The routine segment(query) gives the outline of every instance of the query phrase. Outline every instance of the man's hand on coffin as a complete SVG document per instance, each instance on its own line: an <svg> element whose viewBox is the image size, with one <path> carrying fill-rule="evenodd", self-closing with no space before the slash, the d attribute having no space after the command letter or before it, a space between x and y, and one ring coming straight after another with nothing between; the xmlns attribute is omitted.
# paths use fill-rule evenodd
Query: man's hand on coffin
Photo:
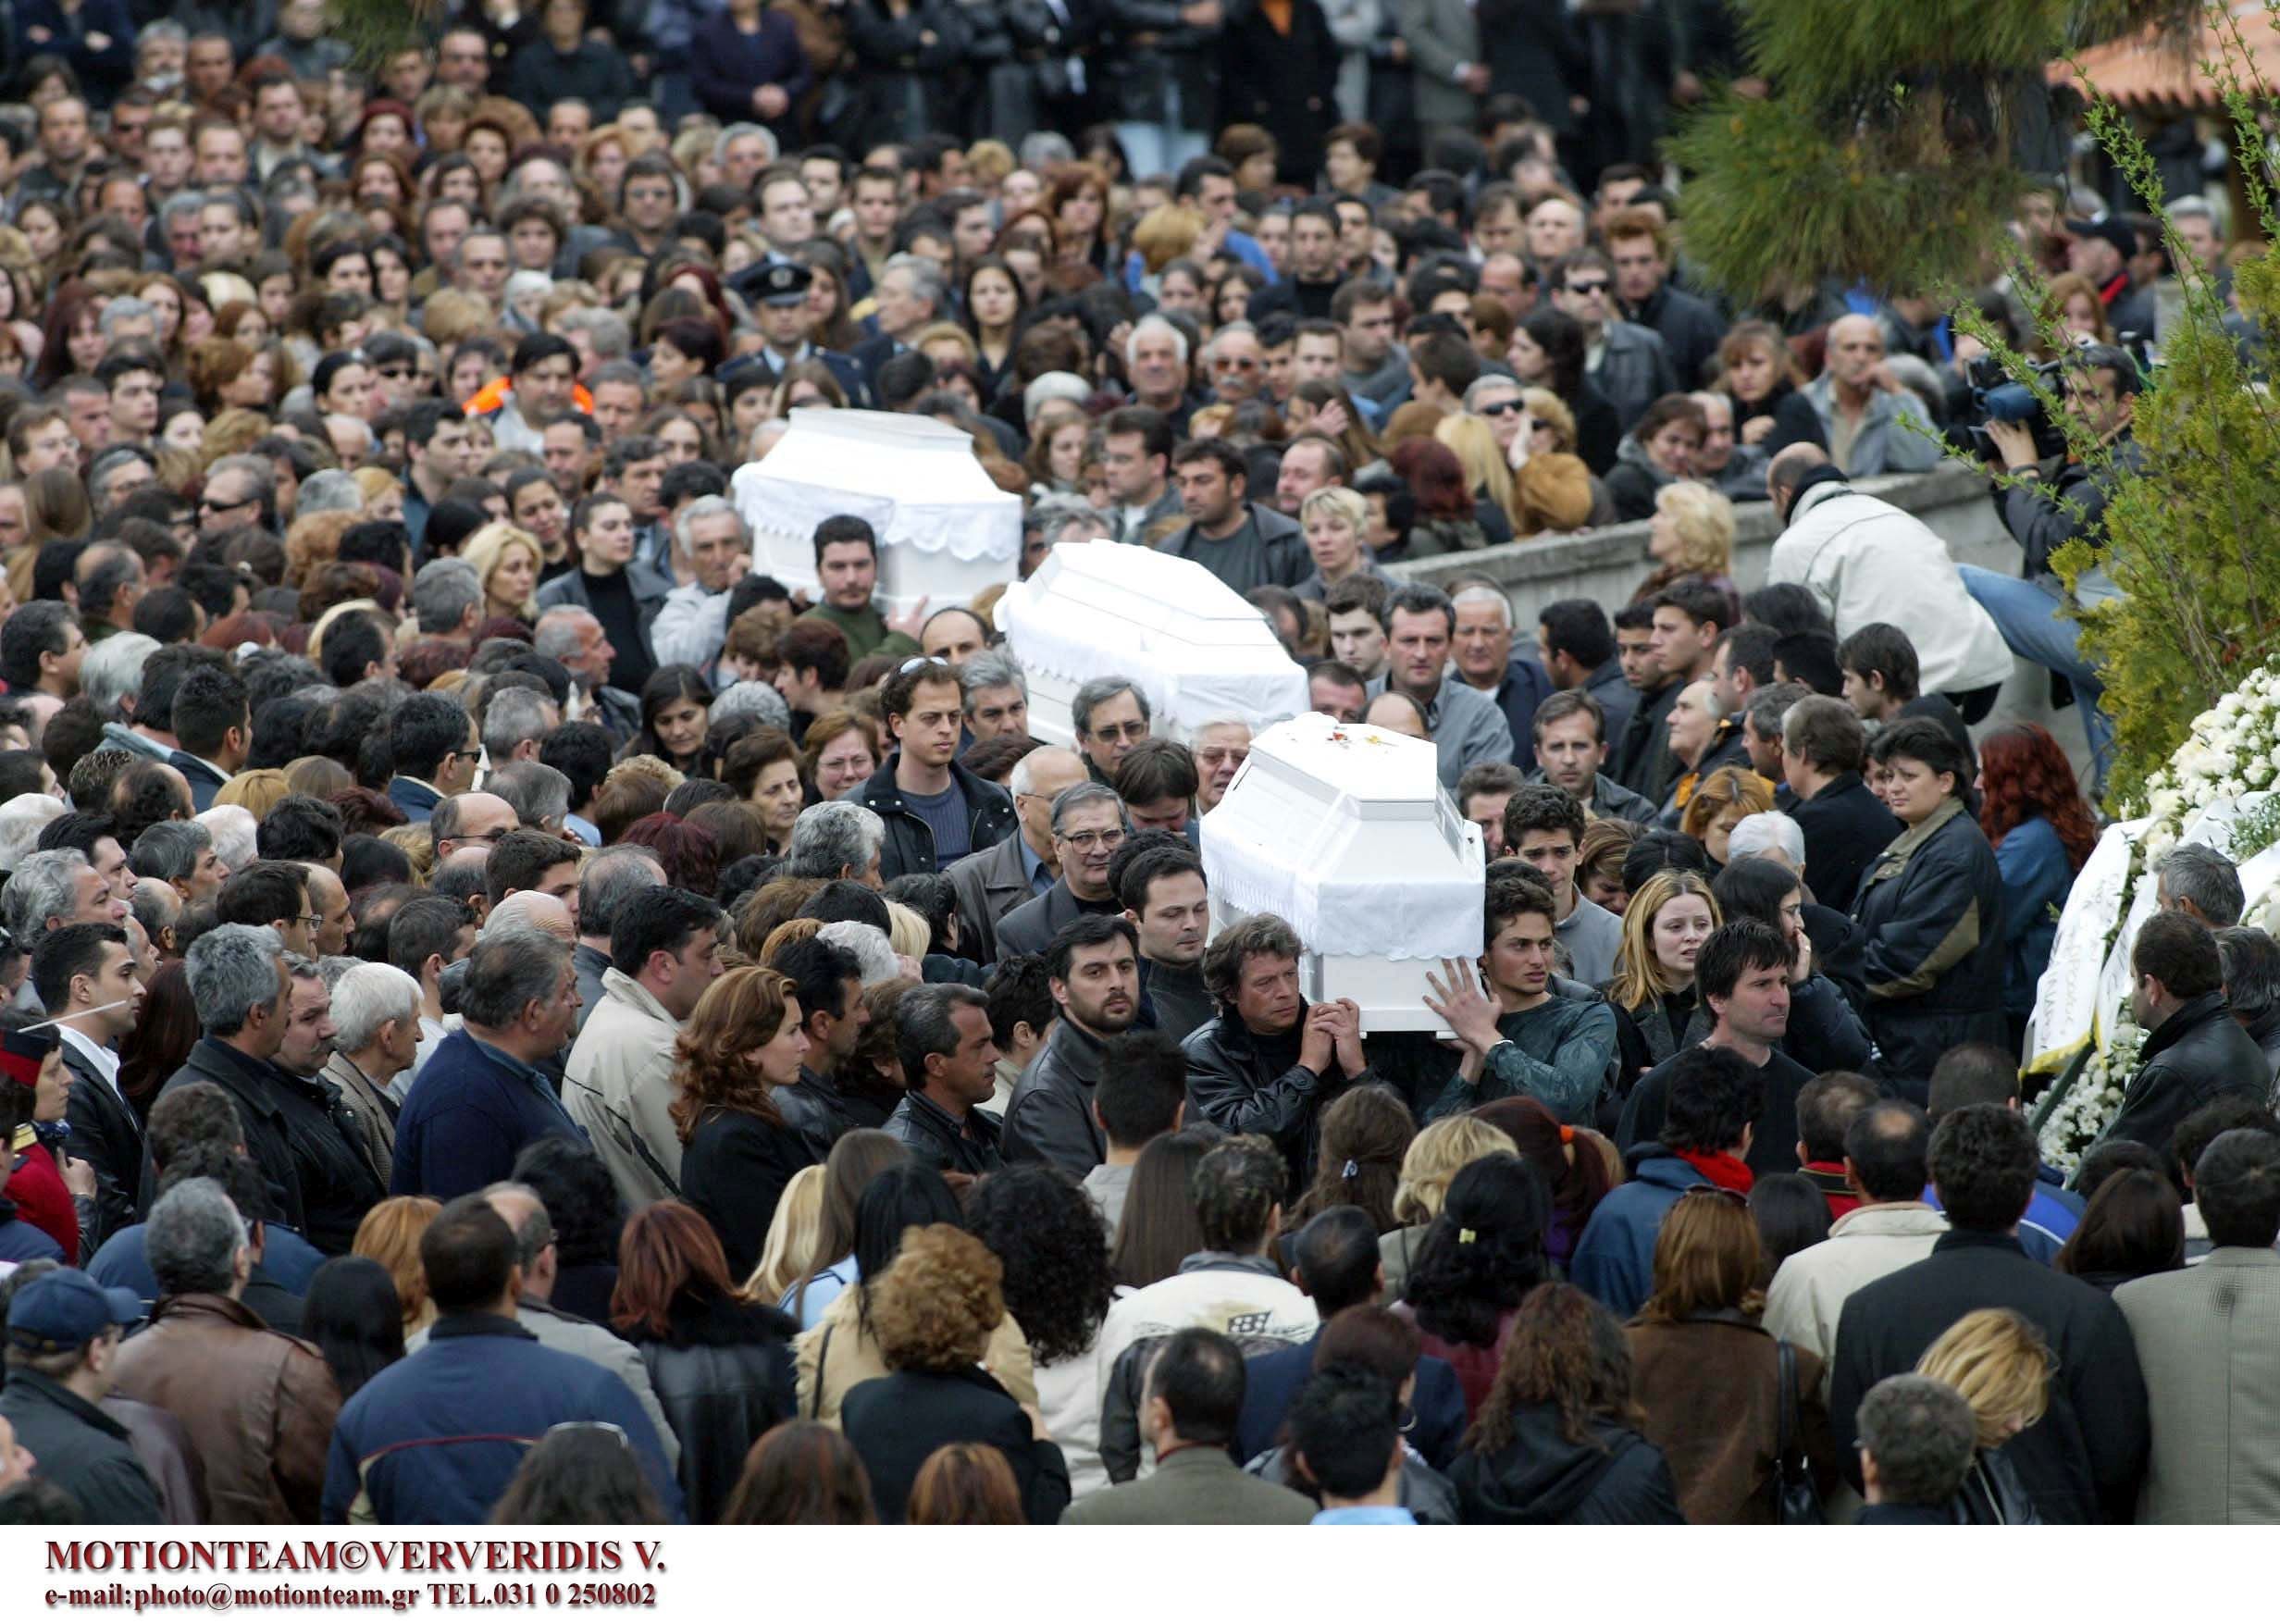
<svg viewBox="0 0 2280 1624"><path fill-rule="evenodd" d="M925 618L929 599L922 598L912 609L900 616L889 615L885 617L885 624L890 633L901 633L915 641L919 638Z"/></svg>
<svg viewBox="0 0 2280 1624"><path fill-rule="evenodd" d="M1496 1025L1497 1005L1483 992L1476 968L1467 961L1444 960L1441 975L1429 971L1426 977L1431 990L1422 999L1428 1009L1445 1023L1468 1051L1468 1060L1484 1055L1504 1039Z"/></svg>
<svg viewBox="0 0 2280 1624"><path fill-rule="evenodd" d="M1299 1060L1300 1065L1320 1077L1327 1075L1333 1062L1336 1049L1336 1034L1332 1023L1335 1013L1335 1005L1320 1004L1309 1009L1305 1020Z"/></svg>

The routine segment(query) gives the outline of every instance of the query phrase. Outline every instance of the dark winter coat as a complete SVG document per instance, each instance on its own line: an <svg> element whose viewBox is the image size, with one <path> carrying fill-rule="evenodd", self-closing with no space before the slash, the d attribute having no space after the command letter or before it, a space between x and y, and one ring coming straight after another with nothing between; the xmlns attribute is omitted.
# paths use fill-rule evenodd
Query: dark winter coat
<svg viewBox="0 0 2280 1624"><path fill-rule="evenodd" d="M1794 799L1785 809L1803 832L1805 849L1804 881L1818 903L1840 911L1850 911L1863 876L1904 828L1898 818L1868 789L1858 772L1847 772L1831 780L1809 799Z"/></svg>
<svg viewBox="0 0 2280 1624"><path fill-rule="evenodd" d="M1340 53L1318 0L1291 0L1289 32L1279 31L1256 0L1232 0L1219 39L1221 92L1218 123L1251 122L1262 126L1276 139L1280 179L1311 187L1322 163L1321 132L1338 120L1335 94Z"/></svg>
<svg viewBox="0 0 2280 1624"><path fill-rule="evenodd" d="M798 1324L774 1308L718 1298L696 1299L683 1295L671 1304L669 1328L663 1335L641 1324L621 1333L637 1345L668 1423L682 1444L676 1471L692 1523L718 1522L737 1481L750 1447L772 1427L797 1415L790 1342Z"/></svg>
<svg viewBox="0 0 2280 1624"><path fill-rule="evenodd" d="M801 1169L824 1159L797 1126L766 1122L746 1112L719 1109L701 1118L683 1151L681 1176L682 1197L705 1217L720 1238L733 1281L744 1281L756 1266L784 1188ZM784 1102L794 1091L779 1089L773 1096Z"/></svg>
<svg viewBox="0 0 2280 1624"><path fill-rule="evenodd" d="M1013 1470L1025 1519L1034 1526L1057 1523L1071 1499L1070 1477L1060 1448L1048 1439L1035 1438L1029 1417L997 1380L977 1365L946 1371L904 1370L858 1384L845 1396L840 1412L843 1432L863 1460L881 1524L902 1523L919 1469L936 1448L954 1442L996 1445Z"/></svg>
<svg viewBox="0 0 2280 1624"><path fill-rule="evenodd" d="M2029 1259L2014 1236L1955 1228L1939 1239L1930 1257L1860 1288L1846 1299L1838 1324L1830 1382L1829 1421L1836 1438L1854 1438L1858 1407L1868 1390L1884 1377L1912 1370L1929 1345L1963 1314L1985 1308L2013 1308L2039 1328L2056 1358L2044 1417L2003 1447L2045 1522L2130 1521L2150 1444L2148 1399L2127 1320L2103 1292ZM1860 1487L1857 1454L1843 1462L1847 1475Z"/></svg>
<svg viewBox="0 0 2280 1624"><path fill-rule="evenodd" d="M2148 1037L2118 1112L2100 1138L2132 1140L2165 1153L2176 1125L2198 1108L2225 1095L2238 1095L2262 1102L2270 1091L2267 1062L2255 1039L2232 1018L2221 990L2191 999L2171 1013Z"/></svg>
<svg viewBox="0 0 2280 1624"><path fill-rule="evenodd" d="M1461 1519L1468 1524L1677 1524L1684 1521L1671 1474L1662 1454L1640 1433L1607 1421L1593 1421L1588 1442L1579 1444L1568 1438L1558 1407L1547 1404L1524 1407L1512 1413L1513 1437L1504 1447L1490 1452L1468 1451L1458 1457L1448 1473L1456 1490Z"/></svg>
<svg viewBox="0 0 2280 1624"><path fill-rule="evenodd" d="M1262 1134L1273 1142L1290 1170L1293 1188L1303 1188L1311 1183L1320 1111L1357 1079L1348 1079L1332 1058L1326 1072L1320 1074L1296 1061L1307 1010L1302 1005L1296 1024L1282 1037L1262 1037L1251 1032L1233 1010L1190 1035L1181 1045L1188 1061L1188 1122L1207 1121L1231 1134Z"/></svg>
<svg viewBox="0 0 2280 1624"><path fill-rule="evenodd" d="M1862 931L1867 1023L1882 1055L1884 1073L1896 1081L1927 1079L1942 1053L1968 1041L2006 1042L2002 1008L2005 940L2001 876L1993 849L1960 801L1952 800L1895 840L1866 874L1852 911Z"/></svg>
<svg viewBox="0 0 2280 1624"><path fill-rule="evenodd" d="M896 778L899 752L895 753L862 785L844 798L876 813L886 825L880 858L881 878L889 882L907 874L936 874L942 866L936 860L933 833L922 816L906 804ZM953 782L964 796L969 831L969 853L984 851L1019 830L1018 818L1010 794L995 784L980 778L956 761L949 767Z"/></svg>
<svg viewBox="0 0 2280 1624"><path fill-rule="evenodd" d="M1047 1040L1032 1059L1009 1098L1000 1149L1006 1162L1045 1162L1078 1179L1106 1159L1106 1136L1093 1112L1093 1098L1106 1055L1102 1042L1066 1018L1054 1022Z"/></svg>

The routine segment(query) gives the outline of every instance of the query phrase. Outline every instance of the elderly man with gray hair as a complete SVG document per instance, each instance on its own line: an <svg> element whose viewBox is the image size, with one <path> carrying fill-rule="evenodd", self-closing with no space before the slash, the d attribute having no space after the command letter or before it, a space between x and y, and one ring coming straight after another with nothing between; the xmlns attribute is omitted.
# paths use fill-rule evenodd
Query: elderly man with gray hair
<svg viewBox="0 0 2280 1624"><path fill-rule="evenodd" d="M479 577L472 565L456 556L433 559L415 575L411 591L412 606L421 636L471 643L481 614L483 594Z"/></svg>
<svg viewBox="0 0 2280 1624"><path fill-rule="evenodd" d="M130 867L141 881L162 881L176 894L178 904L212 899L232 871L217 853L210 826L193 820L168 820L151 824L137 837L129 854Z"/></svg>
<svg viewBox="0 0 2280 1624"><path fill-rule="evenodd" d="M579 877L577 915L579 936L572 956L581 1001L576 1028L580 1033L603 997L603 978L613 963L611 938L620 911L632 898L666 884L666 874L656 852L647 846L622 844L606 849L585 864Z"/></svg>
<svg viewBox="0 0 2280 1624"><path fill-rule="evenodd" d="M733 588L751 565L751 538L734 504L722 496L702 496L688 503L674 523L674 554L676 562L688 565L693 578L668 592L651 627L658 663L689 664L710 673L722 654L726 634L728 607Z"/></svg>
<svg viewBox="0 0 2280 1624"><path fill-rule="evenodd" d="M162 647L155 638L135 631L116 631L93 643L81 663L81 693L93 704L99 716L106 722L127 722L130 713L121 703L140 695L143 663Z"/></svg>
<svg viewBox="0 0 2280 1624"><path fill-rule="evenodd" d="M413 1065L421 1036L422 993L419 983L404 972L386 963L358 963L341 975L332 986L330 1012L335 1032L333 1051L321 1073L354 1110L361 1133L361 1148L383 1185L392 1177L396 1105L390 1085Z"/></svg>
<svg viewBox="0 0 2280 1624"><path fill-rule="evenodd" d="M81 852L69 849L32 853L19 862L0 892L0 920L19 943L30 946L42 933L71 924L122 924L128 911L127 903L111 898L107 884Z"/></svg>
<svg viewBox="0 0 2280 1624"><path fill-rule="evenodd" d="M516 816L520 828L563 836L570 807L571 784L567 775L535 759L517 758L496 767L485 777L484 789L504 800Z"/></svg>
<svg viewBox="0 0 2280 1624"><path fill-rule="evenodd" d="M143 1233L143 1250L161 1294L148 1325L118 1350L114 1395L163 1409L180 1422L201 1464L210 1517L233 1523L302 1523L318 1520L332 1429L341 1400L324 1357L311 1345L271 1329L242 1298L254 1263L246 1223L217 1183L195 1176L176 1184L153 1207Z"/></svg>
<svg viewBox="0 0 2280 1624"><path fill-rule="evenodd" d="M1010 911L997 925L996 939L998 957L1045 952L1063 926L1084 915L1119 912L1121 907L1109 884L1109 861L1128 835L1124 805L1114 790L1101 785L1084 781L1061 791L1052 801L1049 828L1060 873L1051 887L1039 897Z"/></svg>
<svg viewBox="0 0 2280 1624"><path fill-rule="evenodd" d="M460 1001L463 1028L444 1038L419 1071L399 1115L391 1194L426 1194L445 1201L477 1190L506 1177L524 1145L553 1134L583 1140L583 1132L562 1107L549 1065L556 1061L574 1030L579 1000L569 945L537 931L516 930L483 938L473 948Z"/></svg>
<svg viewBox="0 0 2280 1624"><path fill-rule="evenodd" d="M878 890L884 886L879 866L886 827L877 813L848 801L832 801L807 808L798 815L783 869L785 878L852 879Z"/></svg>
<svg viewBox="0 0 2280 1624"><path fill-rule="evenodd" d="M290 1006L290 979L283 943L274 927L221 924L198 936L184 957L185 973L202 1034L182 1066L162 1088L159 1097L194 1082L213 1083L230 1096L243 1126L245 1147L268 1184L278 1221L304 1234L309 1216L289 1134L293 1124L313 1110L330 1126L322 1110L272 1063L286 1041Z"/></svg>
<svg viewBox="0 0 2280 1624"><path fill-rule="evenodd" d="M485 705L480 738L493 774L511 762L536 761L542 738L561 724L561 713L549 695L526 688L505 688L494 692ZM484 787L487 792L496 793L487 778Z"/></svg>
<svg viewBox="0 0 2280 1624"><path fill-rule="evenodd" d="M2163 859L2158 871L2157 903L2162 910L2185 913L2214 931L2237 925L2245 907L2245 896L2235 864L2212 846L2198 843L2177 845Z"/></svg>

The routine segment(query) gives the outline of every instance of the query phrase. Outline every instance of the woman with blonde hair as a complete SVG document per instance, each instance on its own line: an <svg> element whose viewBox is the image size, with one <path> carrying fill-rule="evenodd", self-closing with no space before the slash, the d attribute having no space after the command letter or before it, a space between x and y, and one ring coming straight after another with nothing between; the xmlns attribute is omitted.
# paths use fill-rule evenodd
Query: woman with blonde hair
<svg viewBox="0 0 2280 1624"><path fill-rule="evenodd" d="M527 531L504 522L492 522L477 530L464 543L460 555L476 569L485 593L481 618L499 616L535 621L534 597L543 565L543 553L539 540Z"/></svg>
<svg viewBox="0 0 2280 1624"><path fill-rule="evenodd" d="M1547 531L1567 532L1615 522L1614 507L1604 484L1578 452L1578 429L1568 404L1551 390L1530 387L1520 391L1515 441L1506 445L1507 459L1513 463L1516 509L1513 518L1516 535L1527 536Z"/></svg>
<svg viewBox="0 0 2280 1624"><path fill-rule="evenodd" d="M407 1335L428 1326L438 1313L428 1290L420 1257L420 1240L441 1209L440 1201L427 1196L400 1196L382 1200L366 1214L353 1234L351 1254L372 1258L387 1269L403 1308L404 1330Z"/></svg>
<svg viewBox="0 0 2280 1624"><path fill-rule="evenodd" d="M1497 441L1495 431L1487 418L1468 411L1444 415L1434 427L1433 438L1456 455L1464 478L1477 503L1485 505L1510 528L1515 528L1517 494L1505 450ZM1491 545L1510 538L1494 534L1493 527L1486 531Z"/></svg>
<svg viewBox="0 0 2280 1624"><path fill-rule="evenodd" d="M340 539L351 527L362 522L366 515L360 511L335 510L297 517L286 532L283 545L286 584L298 589L306 587L319 566L337 561Z"/></svg>
<svg viewBox="0 0 2280 1624"><path fill-rule="evenodd" d="M1807 1453L1824 1487L1834 1488L1837 1465L1819 1394L1823 1359L1810 1350L1795 1348L1786 1372L1778 1343L1757 1323L1765 1303L1758 1286L1761 1245L1757 1225L1746 1200L1731 1191L1706 1187L1683 1194L1661 1222L1654 1250L1652 1294L1625 1331L1633 1363L1633 1395L1644 1411L1643 1434L1665 1455L1689 1523L1770 1523L1778 1520L1778 1459L1785 1378L1794 1386L1789 1400L1801 1426L1791 1448Z"/></svg>
<svg viewBox="0 0 2280 1624"><path fill-rule="evenodd" d="M798 1171L787 1184L770 1224L759 1260L744 1287L749 1294L765 1302L775 1303L798 1283L806 1261L812 1252L820 1223L824 1178L824 1164L814 1162Z"/></svg>
<svg viewBox="0 0 2280 1624"><path fill-rule="evenodd" d="M412 884L425 887L431 876L435 862L432 835L426 823L407 824L381 830L379 837L404 853L412 868Z"/></svg>
<svg viewBox="0 0 2280 1624"><path fill-rule="evenodd" d="M1373 572L1373 561L1364 542L1369 528L1369 512L1367 499L1345 486L1329 486L1311 491L1302 502L1299 517L1304 538L1323 591L1350 577Z"/></svg>
<svg viewBox="0 0 2280 1624"><path fill-rule="evenodd" d="M1434 1218L1440 1213L1450 1183L1468 1163L1493 1154L1518 1154L1513 1140L1503 1131L1471 1115L1457 1115L1433 1122L1415 1135L1403 1156L1393 1197L1393 1214L1400 1228L1381 1236L1381 1255L1386 1276L1385 1301L1399 1300L1408 1271Z"/></svg>
<svg viewBox="0 0 2280 1624"><path fill-rule="evenodd" d="M1735 828L1744 816L1774 810L1773 787L1749 768L1730 765L1716 769L1702 779L1686 801L1680 822L1681 832L1702 842L1712 861L1722 867L1729 862L1729 841Z"/></svg>
<svg viewBox="0 0 2280 1624"><path fill-rule="evenodd" d="M1143 257L1142 289L1152 297L1157 293L1160 274L1171 262L1190 259L1208 223L1202 215L1185 203L1176 202L1159 205L1143 216L1132 230L1131 247Z"/></svg>
<svg viewBox="0 0 2280 1624"><path fill-rule="evenodd" d="M217 790L214 797L213 805L243 807L257 820L262 819L291 793L285 773L279 769L269 768L246 771L235 775Z"/></svg>
<svg viewBox="0 0 2280 1624"><path fill-rule="evenodd" d="M1977 1453L1958 1497L1959 1521L1976 1524L2014 1524L2041 1522L2031 1494L2002 1451L2009 1441L2043 1419L2057 1361L2038 1327L2013 1308L1984 1308L1963 1315L1930 1346L1917 1362L1916 1372L1952 1386L1969 1404L1978 1429Z"/></svg>
<svg viewBox="0 0 2280 1624"><path fill-rule="evenodd" d="M1737 519L1732 503L1722 492L1699 481L1681 479L1666 485L1657 492L1650 523L1649 554L1658 564L1633 595L1633 601L1645 601L1682 577L1697 577L1723 591L1739 617L1739 595L1730 576Z"/></svg>
<svg viewBox="0 0 2280 1624"><path fill-rule="evenodd" d="M385 466L371 464L356 469L352 477L365 499L365 508L358 516L361 521L400 521L403 516L404 487Z"/></svg>
<svg viewBox="0 0 2280 1624"><path fill-rule="evenodd" d="M2040 305L2036 347L2045 357L2056 353L2044 334L2053 330L2061 342L2072 345L2113 343L2113 329L2098 288L2088 276L2071 271L2051 279Z"/></svg>
<svg viewBox="0 0 2280 1624"><path fill-rule="evenodd" d="M1708 1035L1713 1019L1697 996L1693 975L1701 947L1721 920L1709 883L1699 874L1670 868L1650 877L1630 898L1622 918L1622 936L1614 977L1601 989L1616 1011L1619 1061L1617 1085L1601 1101L1601 1127L1607 1132L1639 1076Z"/></svg>
<svg viewBox="0 0 2280 1624"><path fill-rule="evenodd" d="M220 411L208 421L203 432L197 456L202 472L225 456L242 454L271 431L269 420L261 411L230 406Z"/></svg>

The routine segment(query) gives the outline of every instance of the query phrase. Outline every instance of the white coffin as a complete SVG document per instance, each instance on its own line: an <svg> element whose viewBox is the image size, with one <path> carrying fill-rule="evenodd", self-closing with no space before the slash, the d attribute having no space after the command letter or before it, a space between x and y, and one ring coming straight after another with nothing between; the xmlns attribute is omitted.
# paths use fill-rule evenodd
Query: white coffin
<svg viewBox="0 0 2280 1624"><path fill-rule="evenodd" d="M1029 732L1046 743L1073 744L1070 701L1082 684L1101 676L1127 676L1147 695L1155 735L1191 744L1196 730L1213 722L1241 717L1256 731L1309 708L1305 672L1290 659L1261 613L1198 564L1142 547L1104 540L1059 543L1029 580L1010 586L996 609L996 621L1029 677Z"/></svg>
<svg viewBox="0 0 2280 1624"><path fill-rule="evenodd" d="M1307 712L1258 735L1221 804L1200 821L1201 852L1210 893L1214 933L1250 912L1269 911L1289 922L1307 947L1299 971L1307 999L1351 998L1361 1008L1365 1030L1441 1031L1441 1023L1425 1007L1426 975L1444 959L1476 959L1482 950L1485 855L1478 826L1463 817L1439 782L1435 746L1382 729Z"/></svg>
<svg viewBox="0 0 2280 1624"><path fill-rule="evenodd" d="M859 410L801 408L791 413L789 428L763 461L741 465L732 479L733 500L753 536L754 567L796 589L816 590L812 534L824 519L839 514L858 515L871 523L881 543L877 601L891 614L906 613L925 599L935 608L964 603L983 589L1016 575L1022 541L1022 499L997 487L974 456L970 436L926 417Z"/></svg>

